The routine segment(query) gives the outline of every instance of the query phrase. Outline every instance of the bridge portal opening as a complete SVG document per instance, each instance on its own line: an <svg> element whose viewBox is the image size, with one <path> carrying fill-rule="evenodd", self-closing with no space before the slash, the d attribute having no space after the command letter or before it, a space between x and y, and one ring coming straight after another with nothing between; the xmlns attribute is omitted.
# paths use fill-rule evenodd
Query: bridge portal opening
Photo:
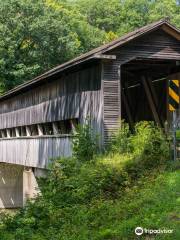
<svg viewBox="0 0 180 240"><path fill-rule="evenodd" d="M169 79L180 79L180 61L173 60L151 59L135 59L121 66L121 97L122 101L121 108L122 110L121 115L121 119L125 119L125 121L129 123L132 128L136 122L147 120L148 121L154 121L163 128L166 122L170 123L172 118L171 114L168 109L168 83Z"/></svg>

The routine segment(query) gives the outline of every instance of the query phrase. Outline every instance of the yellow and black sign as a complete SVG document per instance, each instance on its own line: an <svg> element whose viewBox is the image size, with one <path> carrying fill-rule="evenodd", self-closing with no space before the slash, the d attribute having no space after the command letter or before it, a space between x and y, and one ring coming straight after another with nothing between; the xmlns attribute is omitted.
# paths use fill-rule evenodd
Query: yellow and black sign
<svg viewBox="0 0 180 240"><path fill-rule="evenodd" d="M180 100L179 92L180 92L179 88L180 84L180 80L170 80L169 82L169 86L168 90L169 94L169 109L170 111L174 111L179 108Z"/></svg>

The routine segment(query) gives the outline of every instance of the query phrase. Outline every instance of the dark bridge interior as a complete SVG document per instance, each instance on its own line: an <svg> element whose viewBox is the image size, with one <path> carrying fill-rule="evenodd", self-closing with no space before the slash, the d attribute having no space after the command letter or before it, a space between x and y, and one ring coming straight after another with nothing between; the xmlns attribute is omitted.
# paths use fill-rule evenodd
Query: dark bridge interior
<svg viewBox="0 0 180 240"><path fill-rule="evenodd" d="M136 59L122 65L121 70L122 108L122 118L129 122L130 126L133 127L134 123L143 120L154 121L163 128L166 121L169 122L171 118L171 115L168 110L168 82L170 75L178 73L180 69L180 61L170 60L148 59Z"/></svg>

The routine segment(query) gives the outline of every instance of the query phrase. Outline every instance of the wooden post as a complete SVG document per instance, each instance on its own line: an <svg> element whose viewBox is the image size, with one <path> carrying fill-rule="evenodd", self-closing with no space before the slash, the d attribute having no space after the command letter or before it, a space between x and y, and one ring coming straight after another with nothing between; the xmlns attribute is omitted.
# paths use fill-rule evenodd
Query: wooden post
<svg viewBox="0 0 180 240"><path fill-rule="evenodd" d="M31 136L31 131L29 126L26 126L26 134L27 136Z"/></svg>
<svg viewBox="0 0 180 240"><path fill-rule="evenodd" d="M145 91L148 101L150 107L155 121L159 126L162 126L158 113L153 97L150 91L150 89L147 82L146 78L143 75L142 80L142 81Z"/></svg>
<svg viewBox="0 0 180 240"><path fill-rule="evenodd" d="M55 122L53 122L52 125L53 129L53 133L54 135L58 135L59 131L58 130L58 124Z"/></svg>
<svg viewBox="0 0 180 240"><path fill-rule="evenodd" d="M43 135L43 128L41 124L39 124L37 125L38 131L38 135L41 136Z"/></svg>
<svg viewBox="0 0 180 240"><path fill-rule="evenodd" d="M158 108L158 99L156 94L155 89L152 83L152 81L148 76L147 80L149 85L150 92L151 90L152 97L157 108Z"/></svg>
<svg viewBox="0 0 180 240"><path fill-rule="evenodd" d="M148 79L148 83L152 96L152 98L156 107L156 110L158 114L161 125L161 126L165 125L163 123L163 121L160 114L160 107L157 95L154 87L152 83L152 81L149 77ZM161 93L164 94L164 93L165 92ZM165 102L164 105L166 104Z"/></svg>
<svg viewBox="0 0 180 240"><path fill-rule="evenodd" d="M19 128L15 128L15 133L16 137L20 137L20 133Z"/></svg>
<svg viewBox="0 0 180 240"><path fill-rule="evenodd" d="M10 138L11 136L11 134L10 129L6 129L7 134L7 138Z"/></svg>

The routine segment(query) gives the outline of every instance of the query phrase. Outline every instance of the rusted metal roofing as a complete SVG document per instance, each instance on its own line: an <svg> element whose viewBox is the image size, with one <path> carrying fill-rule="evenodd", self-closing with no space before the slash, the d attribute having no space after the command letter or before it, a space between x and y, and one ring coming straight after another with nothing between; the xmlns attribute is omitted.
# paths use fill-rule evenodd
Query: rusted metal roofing
<svg viewBox="0 0 180 240"><path fill-rule="evenodd" d="M167 21L166 19L162 19L162 20L152 23L140 28L125 35L107 44L103 45L77 57L54 68L37 77L18 86L7 92L1 96L0 95L0 100L1 100L19 92L24 89L40 81L63 71L77 65L85 62L89 60L95 59L102 54L106 53L111 50L115 48L123 45L143 35L155 30L159 28L161 28L169 34L180 40L180 30L178 29Z"/></svg>

